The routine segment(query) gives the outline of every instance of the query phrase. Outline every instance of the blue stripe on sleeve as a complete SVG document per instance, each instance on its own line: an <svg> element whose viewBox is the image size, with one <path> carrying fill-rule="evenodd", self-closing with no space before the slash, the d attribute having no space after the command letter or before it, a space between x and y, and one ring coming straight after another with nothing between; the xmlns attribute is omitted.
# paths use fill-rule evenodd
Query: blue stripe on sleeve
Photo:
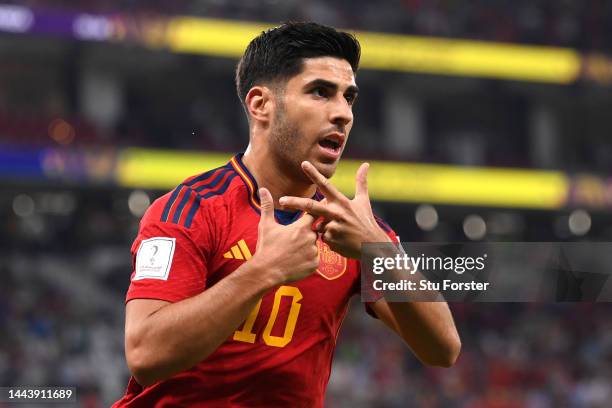
<svg viewBox="0 0 612 408"><path fill-rule="evenodd" d="M200 205L200 200L199 196L196 196L196 197L190 208L186 218L184 226L189 229L191 225L195 214L197 211Z"/></svg>
<svg viewBox="0 0 612 408"><path fill-rule="evenodd" d="M185 184L189 186L192 186L197 183L210 177L215 171L219 170L219 168L215 168L202 174L198 176L186 183Z"/></svg>
<svg viewBox="0 0 612 408"><path fill-rule="evenodd" d="M172 222L178 224L182 211L193 192L190 188L189 191L185 193L183 197L179 203L175 211L174 210L174 215L172 219Z"/></svg>
<svg viewBox="0 0 612 408"><path fill-rule="evenodd" d="M214 179L207 183L194 189L194 191L200 192L205 189L210 189L216 187L220 181L229 170L230 169L222 169L214 178Z"/></svg>
<svg viewBox="0 0 612 408"><path fill-rule="evenodd" d="M180 185L176 188L175 189L169 199L164 208L161 219L162 222L166 222L168 220L168 216L171 208L178 195L183 187L182 183L181 185Z"/></svg>
<svg viewBox="0 0 612 408"><path fill-rule="evenodd" d="M234 173L230 175L219 189L215 191L208 192L200 196L204 199L206 199L216 195L220 195L224 193L227 189L232 180L232 179L238 174L234 172Z"/></svg>

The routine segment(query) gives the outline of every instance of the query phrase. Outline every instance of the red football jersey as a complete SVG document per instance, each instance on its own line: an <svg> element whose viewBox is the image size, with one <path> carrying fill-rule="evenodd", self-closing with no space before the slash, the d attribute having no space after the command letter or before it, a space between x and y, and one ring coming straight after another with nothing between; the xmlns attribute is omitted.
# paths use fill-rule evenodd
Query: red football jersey
<svg viewBox="0 0 612 408"><path fill-rule="evenodd" d="M316 273L300 281L275 288L265 295L242 325L212 354L194 367L144 389L131 377L125 396L113 406L118 407L163 407L167 406L238 407L322 407L338 331L347 310L350 297L360 292L359 262L339 256L319 240L320 265ZM257 184L241 160L242 155L236 155L224 166L186 180L174 190L154 202L143 217L138 235L132 247L133 273L126 299L149 298L175 302L197 295L229 274L250 259L256 247L260 209ZM302 213L288 213L276 210L277 222L285 224L295 221ZM385 223L378 222L392 238L396 236Z"/></svg>

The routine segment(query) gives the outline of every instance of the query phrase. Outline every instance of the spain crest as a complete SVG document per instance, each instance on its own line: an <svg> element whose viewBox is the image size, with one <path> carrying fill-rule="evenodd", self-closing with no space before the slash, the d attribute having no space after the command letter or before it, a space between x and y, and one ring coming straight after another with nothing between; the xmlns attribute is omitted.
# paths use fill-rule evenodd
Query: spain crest
<svg viewBox="0 0 612 408"><path fill-rule="evenodd" d="M319 253L320 260L318 270L317 268L317 273L326 279L331 280L339 278L346 271L347 263L347 259L335 252L325 243L320 238L316 242Z"/></svg>

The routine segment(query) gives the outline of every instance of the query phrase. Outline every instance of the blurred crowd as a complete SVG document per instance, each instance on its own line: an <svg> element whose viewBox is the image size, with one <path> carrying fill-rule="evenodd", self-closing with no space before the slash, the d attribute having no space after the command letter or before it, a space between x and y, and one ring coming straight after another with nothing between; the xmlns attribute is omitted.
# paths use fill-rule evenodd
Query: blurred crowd
<svg viewBox="0 0 612 408"><path fill-rule="evenodd" d="M612 16L612 7L609 2L602 0L587 1L573 0L494 0L461 1L453 0L388 0L373 2L362 0L357 1L289 0L240 1L236 0L183 0L170 2L129 0L116 1L104 0L81 0L76 2L63 0L26 0L18 3L36 7L60 7L101 13L124 12L196 15L200 16L276 22L286 20L313 20L345 28L419 35L565 46L592 51L611 51L612 28L607 24Z"/></svg>
<svg viewBox="0 0 612 408"><path fill-rule="evenodd" d="M107 291L101 282L95 279L95 264L80 261L78 256L71 257L48 253L13 253L2 251L0 265L3 282L0 288L0 383L3 387L12 386L40 386L75 387L79 407L90 408L105 408L124 391L127 370L123 353L122 304L122 293Z"/></svg>
<svg viewBox="0 0 612 408"><path fill-rule="evenodd" d="M328 407L399 407L408 405L422 407L441 407L498 408L607 407L612 396L612 328L611 307L607 304L451 304L463 344L462 353L455 366L449 369L423 367L393 336L386 336L380 332L382 325L363 317L362 305L356 303L341 333L328 395Z"/></svg>

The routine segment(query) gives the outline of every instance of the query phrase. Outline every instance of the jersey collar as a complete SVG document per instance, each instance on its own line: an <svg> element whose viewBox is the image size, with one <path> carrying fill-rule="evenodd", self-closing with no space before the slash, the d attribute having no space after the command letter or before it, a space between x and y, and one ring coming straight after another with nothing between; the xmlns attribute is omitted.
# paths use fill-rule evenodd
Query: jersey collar
<svg viewBox="0 0 612 408"><path fill-rule="evenodd" d="M255 179L247 168L242 161L243 153L239 153L230 159L230 163L240 177L247 188L248 200L249 204L254 208L256 212L260 213L261 206L258 194L258 187L257 183Z"/></svg>
<svg viewBox="0 0 612 408"><path fill-rule="evenodd" d="M250 206L260 215L261 205L258 193L258 186L256 180L245 165L242 160L244 153L239 153L230 159L230 164L238 174L247 188L248 200ZM275 210L275 214L278 222L284 224L289 224L296 220L304 213L300 211L295 212L279 210ZM312 198L318 201L320 201L325 197L317 190Z"/></svg>

